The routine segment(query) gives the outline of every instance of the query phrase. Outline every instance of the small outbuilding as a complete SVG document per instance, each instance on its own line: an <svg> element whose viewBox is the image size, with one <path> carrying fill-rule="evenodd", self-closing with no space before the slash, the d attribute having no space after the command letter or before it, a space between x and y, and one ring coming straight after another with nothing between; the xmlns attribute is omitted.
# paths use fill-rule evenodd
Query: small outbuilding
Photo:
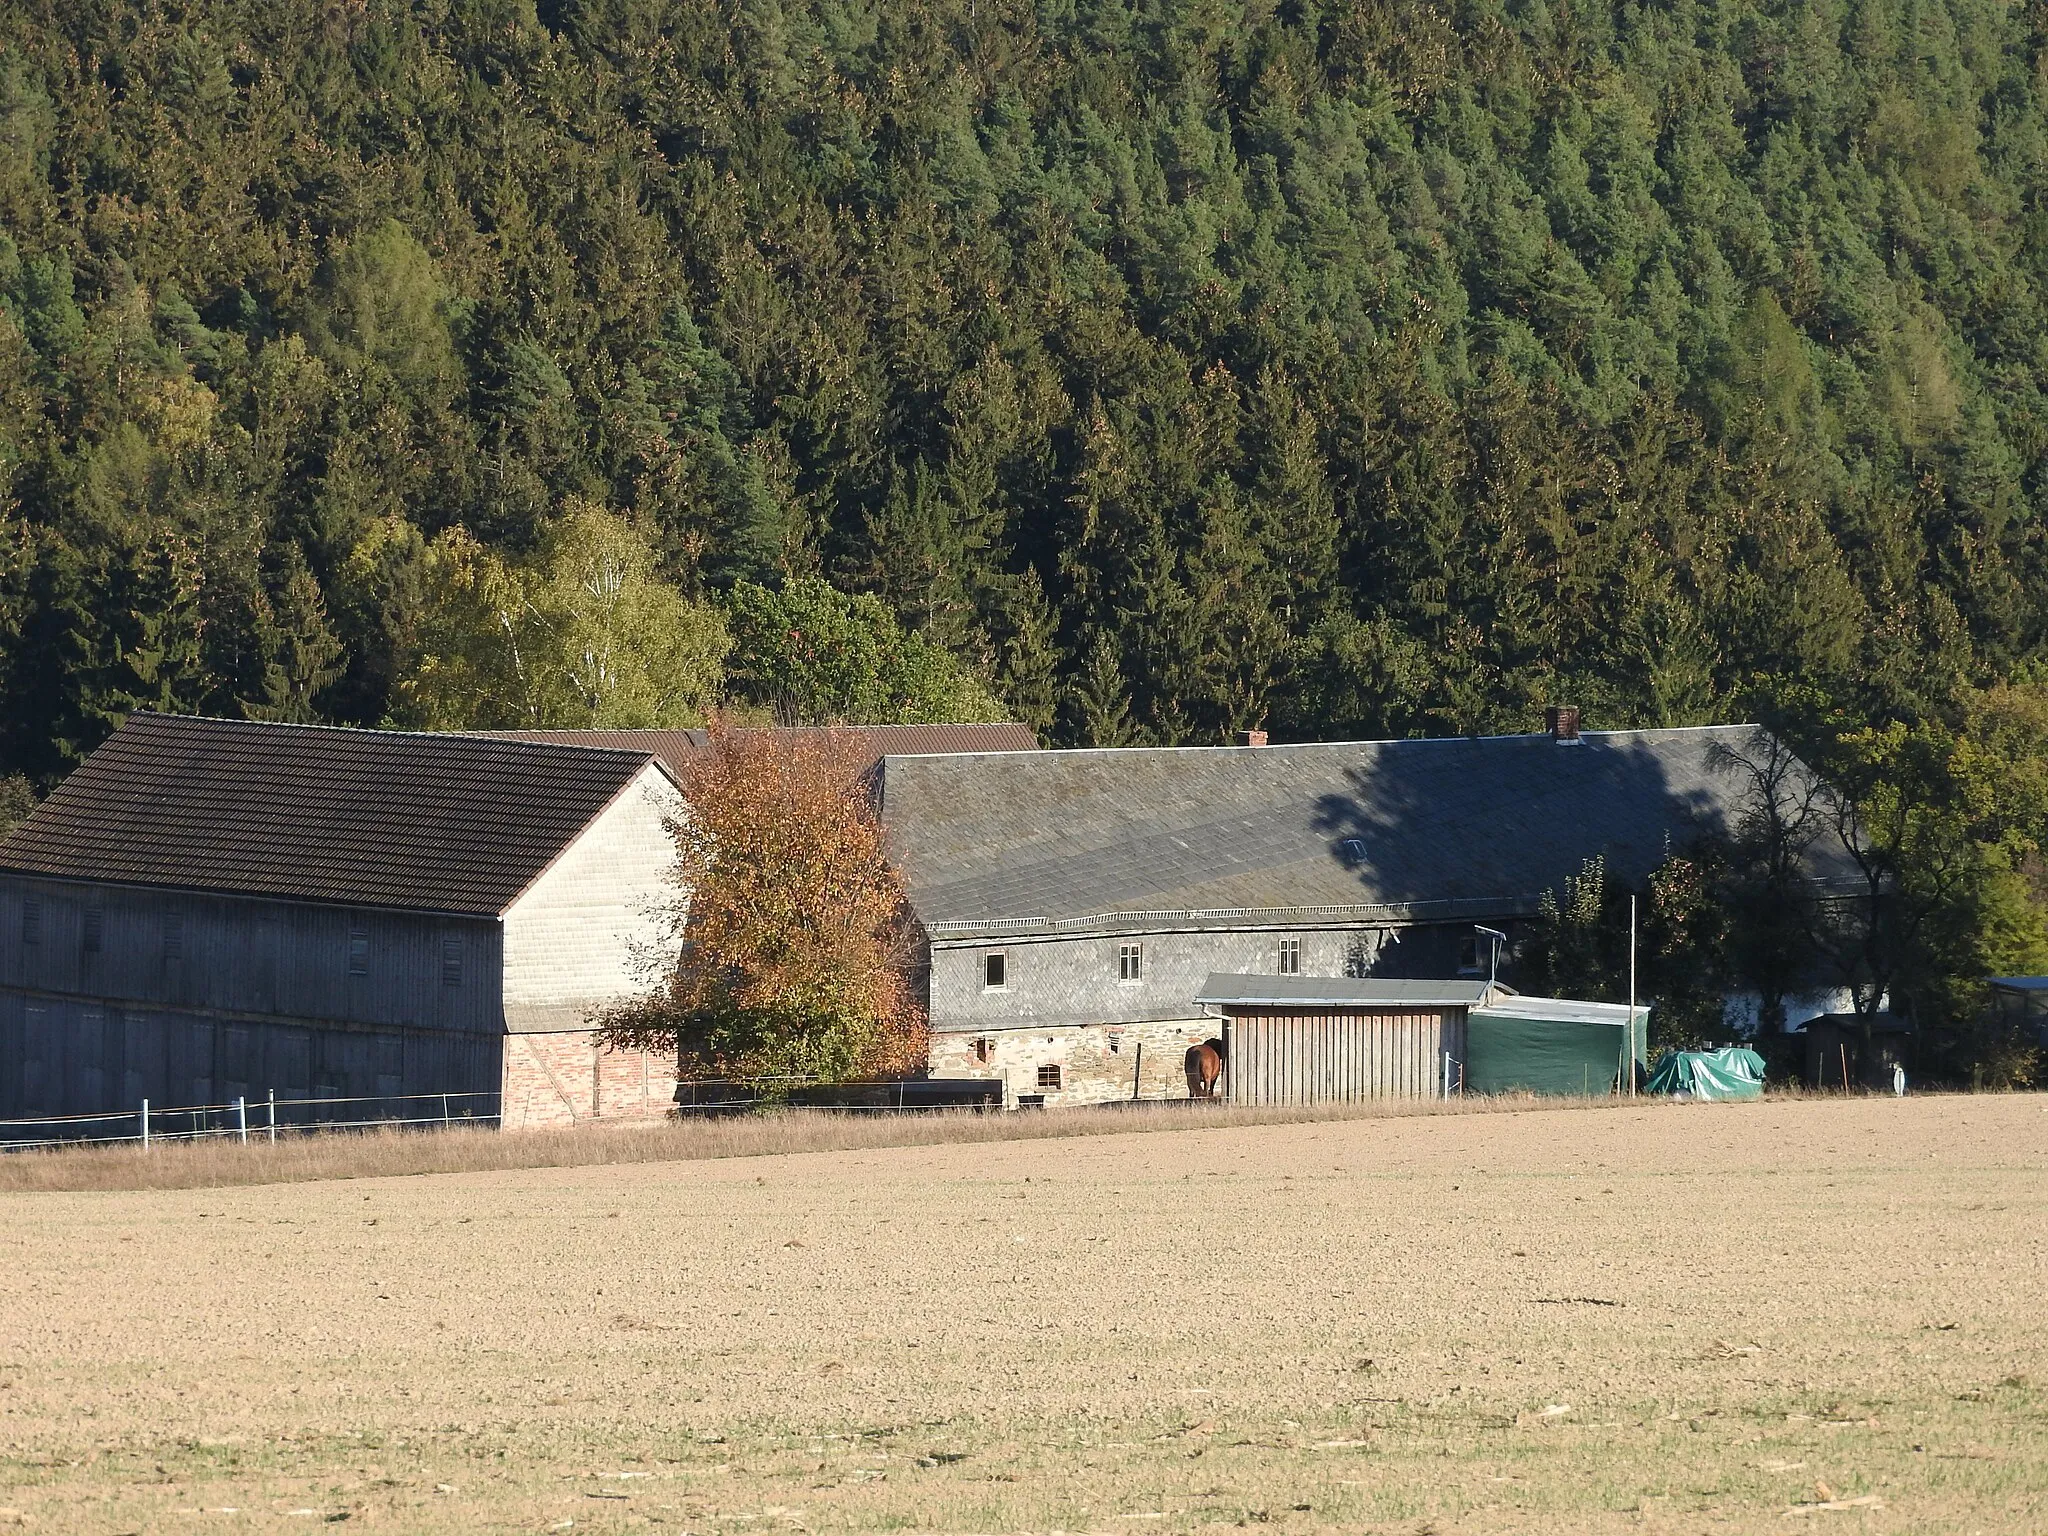
<svg viewBox="0 0 2048 1536"><path fill-rule="evenodd" d="M1464 1083L1468 1091L1490 1094L1526 1092L1549 1096L1586 1096L1630 1091L1645 1067L1648 1007L1508 994L1494 997L1473 1010L1468 1020Z"/></svg>
<svg viewBox="0 0 2048 1536"><path fill-rule="evenodd" d="M1456 1090L1470 1010L1501 990L1486 982L1307 977L1295 975L1211 975L1196 1000L1219 1011L1224 1068L1219 1095L1235 1105L1297 1105L1392 1098L1409 1099L1443 1097Z"/></svg>
<svg viewBox="0 0 2048 1536"><path fill-rule="evenodd" d="M2048 1047L2048 975L1989 978L1993 1003L2000 1018L2043 1047Z"/></svg>
<svg viewBox="0 0 2048 1536"><path fill-rule="evenodd" d="M1494 982L1211 974L1197 999L1220 1014L1219 1046L1225 1062L1218 1095L1236 1104L1292 1105L1394 1098L1442 1098L1461 1092L1608 1093L1631 1085L1630 1066L1641 1059L1648 1010L1624 1005L1524 996Z"/></svg>
<svg viewBox="0 0 2048 1536"><path fill-rule="evenodd" d="M1805 1080L1808 1087L1849 1091L1857 1087L1890 1091L1897 1072L1915 1070L1915 1031L1908 1021L1884 1010L1865 1018L1852 1013L1831 1013L1806 1020L1800 1032L1805 1046Z"/></svg>

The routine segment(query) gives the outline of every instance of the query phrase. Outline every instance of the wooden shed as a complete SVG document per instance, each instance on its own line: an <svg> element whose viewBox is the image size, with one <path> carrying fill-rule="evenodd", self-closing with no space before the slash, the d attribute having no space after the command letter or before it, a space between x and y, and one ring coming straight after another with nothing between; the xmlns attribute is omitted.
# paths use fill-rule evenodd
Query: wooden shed
<svg viewBox="0 0 2048 1536"><path fill-rule="evenodd" d="M1457 1090L1469 1012L1502 990L1488 982L1284 976L1211 975L1198 1001L1221 1011L1226 1063L1220 1095L1235 1105L1291 1105L1383 1099L1437 1098Z"/></svg>

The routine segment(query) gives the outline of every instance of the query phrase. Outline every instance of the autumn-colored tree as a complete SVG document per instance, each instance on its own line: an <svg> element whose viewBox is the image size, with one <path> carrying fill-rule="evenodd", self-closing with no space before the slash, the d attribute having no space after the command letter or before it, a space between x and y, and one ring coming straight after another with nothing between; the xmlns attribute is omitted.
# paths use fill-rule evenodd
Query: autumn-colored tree
<svg viewBox="0 0 2048 1536"><path fill-rule="evenodd" d="M856 736L836 731L729 731L715 724L710 749L695 759L684 786L688 807L670 823L678 854L668 943L649 994L608 1011L598 1022L601 1039L615 1048L678 1052L683 1073L757 1083L790 1078L838 1081L915 1071L925 1057L924 1014L906 979L914 927L900 882L885 858L882 831L865 770L867 759Z"/></svg>

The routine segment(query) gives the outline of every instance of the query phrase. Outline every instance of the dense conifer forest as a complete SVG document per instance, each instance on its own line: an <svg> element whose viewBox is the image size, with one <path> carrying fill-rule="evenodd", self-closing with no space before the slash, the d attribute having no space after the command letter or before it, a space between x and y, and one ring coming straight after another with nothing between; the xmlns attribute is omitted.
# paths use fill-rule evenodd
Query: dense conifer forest
<svg viewBox="0 0 2048 1536"><path fill-rule="evenodd" d="M2048 8L1961 0L195 0L0 0L0 773L44 789L136 707L420 726L678 723L725 703L794 719L1021 716L1058 743L1209 742L1262 723L1282 739L1531 729L1546 702L1577 702L1591 726L1782 720L1888 836L1889 879L1956 855L2005 918L1940 906L1958 934L2010 930L2005 951L1942 962L1955 975L2046 944L2029 874L2047 799L1999 798L2038 775L2048 600Z"/></svg>

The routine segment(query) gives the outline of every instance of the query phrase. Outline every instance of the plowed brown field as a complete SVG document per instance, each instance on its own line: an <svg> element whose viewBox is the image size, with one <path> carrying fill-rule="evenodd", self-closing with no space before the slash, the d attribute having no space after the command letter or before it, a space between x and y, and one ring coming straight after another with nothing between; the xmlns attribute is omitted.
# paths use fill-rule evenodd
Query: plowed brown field
<svg viewBox="0 0 2048 1536"><path fill-rule="evenodd" d="M1218 1526L1399 1531L2048 1531L2048 1098L1987 1097L1555 1110L207 1190L0 1195L0 1520L61 1532L292 1530L336 1522L399 1531L676 1529L706 1533L844 1529L1161 1532Z"/></svg>

